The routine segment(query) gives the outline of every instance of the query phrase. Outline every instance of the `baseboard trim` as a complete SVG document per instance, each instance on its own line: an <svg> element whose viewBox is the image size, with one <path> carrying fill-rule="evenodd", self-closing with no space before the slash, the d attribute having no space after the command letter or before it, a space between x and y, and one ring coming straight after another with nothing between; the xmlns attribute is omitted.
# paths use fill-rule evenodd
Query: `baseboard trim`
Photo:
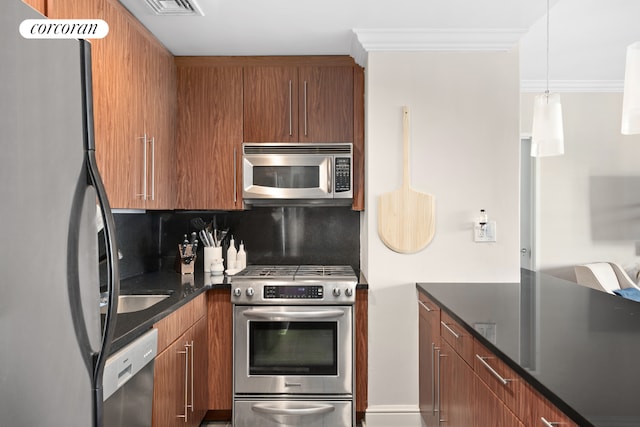
<svg viewBox="0 0 640 427"><path fill-rule="evenodd" d="M367 409L365 417L365 423L367 427L420 427L422 423L419 408L413 405L379 405L375 406L371 406Z"/></svg>

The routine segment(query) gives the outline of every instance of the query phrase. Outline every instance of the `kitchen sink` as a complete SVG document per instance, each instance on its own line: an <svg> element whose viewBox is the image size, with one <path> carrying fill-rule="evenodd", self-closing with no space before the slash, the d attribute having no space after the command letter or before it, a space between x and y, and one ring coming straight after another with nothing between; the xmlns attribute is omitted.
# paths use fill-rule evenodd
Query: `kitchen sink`
<svg viewBox="0 0 640 427"><path fill-rule="evenodd" d="M144 310L153 306L170 297L170 295L164 294L143 294L139 295L120 295L118 301L117 313L129 313ZM101 313L105 315L107 308L106 295L102 293L100 305Z"/></svg>

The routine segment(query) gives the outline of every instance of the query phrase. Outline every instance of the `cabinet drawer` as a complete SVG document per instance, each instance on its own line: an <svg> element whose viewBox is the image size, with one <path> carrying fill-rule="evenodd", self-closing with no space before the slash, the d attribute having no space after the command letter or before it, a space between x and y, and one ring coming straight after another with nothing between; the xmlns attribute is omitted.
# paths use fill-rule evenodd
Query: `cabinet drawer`
<svg viewBox="0 0 640 427"><path fill-rule="evenodd" d="M455 351L470 365L473 366L473 344L474 340L470 333L460 325L450 316L446 312L441 312L440 333L443 339L452 346Z"/></svg>
<svg viewBox="0 0 640 427"><path fill-rule="evenodd" d="M526 425L532 427L544 427L560 425L563 427L578 427L578 425L574 422L551 402L537 392L531 385L527 384L524 388L524 400L526 408L521 409L527 414L522 419L526 421Z"/></svg>
<svg viewBox="0 0 640 427"><path fill-rule="evenodd" d="M490 351L477 341L474 341L474 369L479 378L490 388L502 402L522 420L526 415L522 410L520 402L523 398L523 389L524 385L522 379L502 361Z"/></svg>
<svg viewBox="0 0 640 427"><path fill-rule="evenodd" d="M193 323L197 322L200 318L206 315L207 309L206 302L205 293L200 295L190 303L193 313Z"/></svg>
<svg viewBox="0 0 640 427"><path fill-rule="evenodd" d="M203 294L178 309L166 317L157 322L154 327L158 329L158 353L170 345L174 341L183 334L200 318L206 313L206 301Z"/></svg>
<svg viewBox="0 0 640 427"><path fill-rule="evenodd" d="M424 294L420 292L418 292L418 298L420 306L423 308L428 312L435 311L440 311L440 307L433 302L429 297Z"/></svg>

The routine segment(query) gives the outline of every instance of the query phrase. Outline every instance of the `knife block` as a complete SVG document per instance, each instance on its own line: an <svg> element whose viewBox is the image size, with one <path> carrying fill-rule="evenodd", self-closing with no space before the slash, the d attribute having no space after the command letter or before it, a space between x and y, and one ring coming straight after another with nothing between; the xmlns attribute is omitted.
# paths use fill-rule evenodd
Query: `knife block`
<svg viewBox="0 0 640 427"><path fill-rule="evenodd" d="M196 261L196 254L194 250L195 245L191 244L183 245L178 243L178 250L176 255L176 259L175 266L177 272L183 274L193 274Z"/></svg>

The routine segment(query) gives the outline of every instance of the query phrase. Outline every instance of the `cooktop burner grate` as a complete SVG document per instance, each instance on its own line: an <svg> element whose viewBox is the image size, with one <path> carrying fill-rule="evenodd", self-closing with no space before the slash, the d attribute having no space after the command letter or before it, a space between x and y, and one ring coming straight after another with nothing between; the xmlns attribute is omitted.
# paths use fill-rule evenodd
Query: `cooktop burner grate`
<svg viewBox="0 0 640 427"><path fill-rule="evenodd" d="M318 265L275 265L271 266L267 265L250 265L233 277L234 280L239 279L264 279L297 280L325 278L337 279L356 280L355 274L353 270L350 266L342 265L332 265L328 266Z"/></svg>

